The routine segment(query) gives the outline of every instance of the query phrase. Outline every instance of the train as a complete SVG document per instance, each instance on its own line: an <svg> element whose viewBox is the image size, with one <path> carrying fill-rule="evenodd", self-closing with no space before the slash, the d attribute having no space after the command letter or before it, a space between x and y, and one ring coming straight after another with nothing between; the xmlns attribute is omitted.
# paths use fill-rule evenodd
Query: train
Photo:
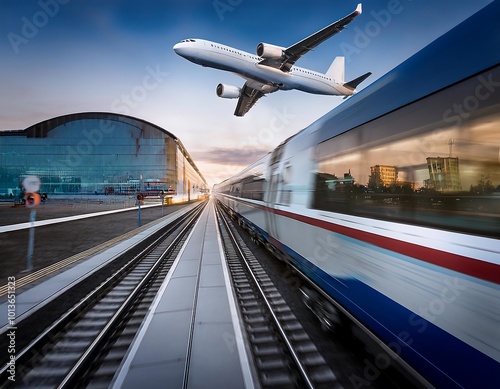
<svg viewBox="0 0 500 389"><path fill-rule="evenodd" d="M282 143L267 155L234 176L214 186L211 193L217 201L275 255L288 263L305 277L304 300L327 328L336 328L346 316L367 332L384 350L376 357L374 369L382 370L391 363L385 354L398 363L421 385L442 388L500 387L500 34L493 29L500 18L500 2L496 1L485 7L310 125ZM353 377L361 388L374 378L368 374L363 377Z"/></svg>

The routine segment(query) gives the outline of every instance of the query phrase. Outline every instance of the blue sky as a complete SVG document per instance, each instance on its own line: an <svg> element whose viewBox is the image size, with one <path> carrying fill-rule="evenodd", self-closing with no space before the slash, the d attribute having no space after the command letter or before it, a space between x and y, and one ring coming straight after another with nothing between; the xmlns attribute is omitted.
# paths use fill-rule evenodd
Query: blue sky
<svg viewBox="0 0 500 389"><path fill-rule="evenodd" d="M342 97L312 95L297 91L278 92L264 97L243 119L232 116L237 101L217 98L215 88L219 82L241 86L245 81L236 75L195 65L176 55L171 47L184 38L200 38L215 41L253 53L259 41L287 47L356 9L357 0L276 0L25 0L0 0L0 129L18 129L55 116L82 111L108 111L127 114L155 123L179 137L210 184L223 180L270 151L283 140L310 124L342 102ZM489 0L373 0L363 2L363 13L344 30L299 60L296 65L325 73L336 55L346 55L346 79L352 79L369 71L374 74L357 89L365 87L450 29L492 1Z"/></svg>

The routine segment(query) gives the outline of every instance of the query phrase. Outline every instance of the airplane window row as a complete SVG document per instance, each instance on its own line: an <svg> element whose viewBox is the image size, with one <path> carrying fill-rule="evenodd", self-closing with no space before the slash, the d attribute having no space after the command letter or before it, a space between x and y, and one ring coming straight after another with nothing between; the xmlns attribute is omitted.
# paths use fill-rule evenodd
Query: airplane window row
<svg viewBox="0 0 500 389"><path fill-rule="evenodd" d="M324 79L332 81L331 80L331 78L326 77L318 73L308 72L310 71L305 71L299 68L292 68L290 72L294 71L292 70L298 71L309 74L318 76ZM217 48L237 54L247 57L248 56L239 51L227 49L227 48L211 44L211 46ZM260 61L264 59L258 57L252 56L250 55L249 57L253 58L254 59ZM188 41L193 41L194 43L194 40L185 40Z"/></svg>
<svg viewBox="0 0 500 389"><path fill-rule="evenodd" d="M231 50L224 47L219 46L212 44L211 45L211 46L217 48L227 51L232 52L236 54L242 55L246 57L248 56L242 53L241 51ZM254 59L261 60L260 58L253 56L250 55L249 57L253 58Z"/></svg>
<svg viewBox="0 0 500 389"><path fill-rule="evenodd" d="M322 74L308 71L306 71L300 68L297 68L293 67L290 72L294 71L298 71L304 73L313 75L318 76L324 79L332 81L332 79L323 75Z"/></svg>

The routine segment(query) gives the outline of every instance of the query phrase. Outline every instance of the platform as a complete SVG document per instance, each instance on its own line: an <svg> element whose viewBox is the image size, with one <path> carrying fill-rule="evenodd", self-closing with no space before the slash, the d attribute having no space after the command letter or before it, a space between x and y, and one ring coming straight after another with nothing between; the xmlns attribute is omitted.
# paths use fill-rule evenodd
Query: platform
<svg viewBox="0 0 500 389"><path fill-rule="evenodd" d="M87 258L81 259L75 264L70 266L59 272L46 277L33 286L29 286L15 292L15 324L36 310L42 308L51 299L63 293L70 288L77 282L89 277L129 248L137 244L149 236L198 205L198 203L193 203L160 219L150 227L145 226L139 230L133 236L126 239L109 248ZM0 305L0 333L6 332L7 328L13 326L8 324L8 305L7 296L3 296Z"/></svg>
<svg viewBox="0 0 500 389"><path fill-rule="evenodd" d="M113 388L209 388L252 388L254 384L249 364L227 269L223 254L221 241L216 225L213 199L205 209L174 263L147 315L113 383Z"/></svg>
<svg viewBox="0 0 500 389"><path fill-rule="evenodd" d="M114 209L105 211L101 211L85 213L69 216L54 218L41 220L37 220L32 223L28 222L19 223L7 225L0 225L0 233L16 231L27 229L34 227L40 227L48 225L61 223L68 222L101 216L131 211L137 209L137 205L133 207ZM148 208L159 207L162 205L160 204L149 204L147 205L143 205L140 207L144 209ZM32 210L36 210L36 208L32 208Z"/></svg>

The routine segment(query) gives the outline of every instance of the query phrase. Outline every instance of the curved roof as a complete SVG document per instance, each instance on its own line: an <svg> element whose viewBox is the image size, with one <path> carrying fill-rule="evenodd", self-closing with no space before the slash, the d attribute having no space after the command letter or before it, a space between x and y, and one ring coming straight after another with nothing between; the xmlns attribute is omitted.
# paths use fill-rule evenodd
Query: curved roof
<svg viewBox="0 0 500 389"><path fill-rule="evenodd" d="M321 142L386 114L458 82L496 66L500 63L500 35L495 29L500 19L500 1L495 1L440 37L354 96L344 102L304 130L307 134L318 131L316 142Z"/></svg>
<svg viewBox="0 0 500 389"><path fill-rule="evenodd" d="M24 131L27 137L46 137L51 130L59 126L73 121L90 119L109 120L125 123L138 128L143 128L144 126L148 126L161 132L176 140L179 140L176 136L164 129L154 124L138 118L126 115L106 112L84 112L82 113L76 113L64 115L45 120L26 128Z"/></svg>
<svg viewBox="0 0 500 389"><path fill-rule="evenodd" d="M173 139L178 145L182 153L204 181L206 181L182 143L175 135L164 129L150 122L134 117L122 114L106 112L83 112L64 115L45 120L28 127L24 130L16 131L15 135L26 135L28 138L33 137L44 138L53 129L64 124L79 120L97 119L102 120L108 120L120 122L142 129L149 127L150 129L156 130ZM14 135L12 132L10 135Z"/></svg>

